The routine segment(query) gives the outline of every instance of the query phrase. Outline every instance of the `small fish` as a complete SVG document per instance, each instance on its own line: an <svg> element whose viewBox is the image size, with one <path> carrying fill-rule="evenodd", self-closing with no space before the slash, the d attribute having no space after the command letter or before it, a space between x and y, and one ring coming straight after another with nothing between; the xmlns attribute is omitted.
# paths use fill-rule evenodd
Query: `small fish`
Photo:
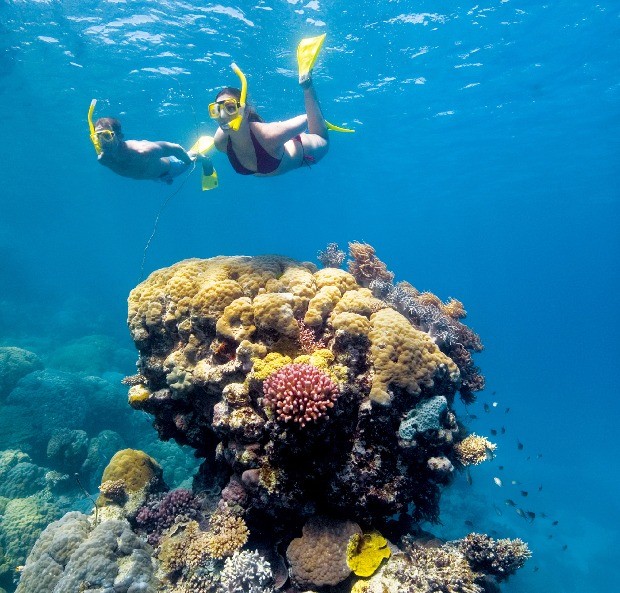
<svg viewBox="0 0 620 593"><path fill-rule="evenodd" d="M556 520L552 522L553 527L554 526L557 526L559 522L560 521Z"/></svg>
<svg viewBox="0 0 620 593"><path fill-rule="evenodd" d="M512 480L511 483L513 485L519 485L517 484L521 483L516 480Z"/></svg>
<svg viewBox="0 0 620 593"><path fill-rule="evenodd" d="M533 572L537 572L539 569L538 565L537 567L536 565L533 569Z"/></svg>
<svg viewBox="0 0 620 593"><path fill-rule="evenodd" d="M470 414L468 417L472 420L477 420L478 418L478 416L474 414Z"/></svg>
<svg viewBox="0 0 620 593"><path fill-rule="evenodd" d="M552 533L551 535L550 533L548 536L548 539L552 539L553 537Z"/></svg>
<svg viewBox="0 0 620 593"><path fill-rule="evenodd" d="M510 412L510 407L507 407L505 410L505 412L506 414Z"/></svg>
<svg viewBox="0 0 620 593"><path fill-rule="evenodd" d="M492 436L496 436L498 434L497 431L498 430L492 429L491 428L490 432Z"/></svg>
<svg viewBox="0 0 620 593"><path fill-rule="evenodd" d="M503 425L501 428L501 434L505 434L506 433L506 429Z"/></svg>
<svg viewBox="0 0 620 593"><path fill-rule="evenodd" d="M502 466L501 464L498 468L499 470L503 470L504 468L503 464Z"/></svg>
<svg viewBox="0 0 620 593"><path fill-rule="evenodd" d="M542 453L538 453L537 455L537 459L541 459L543 456L543 454Z"/></svg>
<svg viewBox="0 0 620 593"><path fill-rule="evenodd" d="M469 469L467 469L465 473L465 477L468 484L469 485L471 486L473 482Z"/></svg>
<svg viewBox="0 0 620 593"><path fill-rule="evenodd" d="M565 545L562 546L562 551L566 551L568 547L569 546L565 544Z"/></svg>
<svg viewBox="0 0 620 593"><path fill-rule="evenodd" d="M527 520L527 516L523 510L519 508L517 508L516 511L517 514L524 519Z"/></svg>
<svg viewBox="0 0 620 593"><path fill-rule="evenodd" d="M528 496L528 492L527 491L521 490L520 492L523 497L527 497Z"/></svg>
<svg viewBox="0 0 620 593"><path fill-rule="evenodd" d="M472 521L470 520L465 520L464 523L467 526L473 528L474 525Z"/></svg>
<svg viewBox="0 0 620 593"><path fill-rule="evenodd" d="M543 488L543 487L542 483L540 486L539 484L538 491L541 492Z"/></svg>
<svg viewBox="0 0 620 593"><path fill-rule="evenodd" d="M509 506L516 507L516 503L511 499L506 499L505 502L505 504Z"/></svg>
<svg viewBox="0 0 620 593"><path fill-rule="evenodd" d="M518 450L523 450L524 446L523 443L521 443L518 439L517 441L517 446Z"/></svg>
<svg viewBox="0 0 620 593"><path fill-rule="evenodd" d="M502 482L500 478L496 477L494 477L493 480L498 487L502 487Z"/></svg>
<svg viewBox="0 0 620 593"><path fill-rule="evenodd" d="M494 397L496 395L496 391L493 391L492 394Z"/></svg>
<svg viewBox="0 0 620 593"><path fill-rule="evenodd" d="M540 515L539 516L542 518L547 518L547 514L543 512L542 512L538 514Z"/></svg>
<svg viewBox="0 0 620 593"><path fill-rule="evenodd" d="M486 403L484 403L483 407L485 412L487 413L490 412L490 408L488 404Z"/></svg>
<svg viewBox="0 0 620 593"><path fill-rule="evenodd" d="M528 456L526 459L526 461L530 461L531 460L531 456Z"/></svg>
<svg viewBox="0 0 620 593"><path fill-rule="evenodd" d="M536 517L536 513L531 511L527 511L526 513L530 520L530 521L534 521L534 520Z"/></svg>
<svg viewBox="0 0 620 593"><path fill-rule="evenodd" d="M492 408L493 406L494 408L498 406L498 402L493 402L492 404Z"/></svg>
<svg viewBox="0 0 620 593"><path fill-rule="evenodd" d="M500 508L495 504L493 504L493 507L495 511L498 516L502 516L502 512Z"/></svg>

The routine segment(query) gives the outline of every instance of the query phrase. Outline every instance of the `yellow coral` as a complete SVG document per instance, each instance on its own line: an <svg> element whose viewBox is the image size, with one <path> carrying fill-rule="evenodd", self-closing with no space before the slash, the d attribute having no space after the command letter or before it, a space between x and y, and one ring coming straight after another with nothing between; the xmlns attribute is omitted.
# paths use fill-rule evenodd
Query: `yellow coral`
<svg viewBox="0 0 620 593"><path fill-rule="evenodd" d="M150 483L155 478L161 478L162 474L162 469L158 463L151 457L142 451L133 449L125 449L118 452L114 455L105 469L101 480L102 484L111 480L123 480L125 484L127 491L131 492L140 490Z"/></svg>
<svg viewBox="0 0 620 593"><path fill-rule="evenodd" d="M359 288L355 290L350 290L344 293L342 297L331 313L330 320L341 312L355 313L364 316L368 318L376 311L387 307L387 305L373 296L371 291L366 288Z"/></svg>
<svg viewBox="0 0 620 593"><path fill-rule="evenodd" d="M318 290L325 286L333 286L339 289L342 295L349 290L357 289L359 287L354 277L346 271L336 268L322 268L314 274L314 277Z"/></svg>
<svg viewBox="0 0 620 593"><path fill-rule="evenodd" d="M370 396L373 401L383 404L389 403L391 398L387 388L392 384L412 394L418 394L423 386L432 387L434 376L440 369L454 377L458 377L458 368L452 360L440 351L429 335L412 327L408 320L393 309L381 309L372 315L370 319L372 327L369 336L371 343L370 351L374 372Z"/></svg>
<svg viewBox="0 0 620 593"><path fill-rule="evenodd" d="M471 465L476 465L481 463L490 458L498 445L491 442L485 437L472 433L454 447L455 454L459 462L464 466Z"/></svg>
<svg viewBox="0 0 620 593"><path fill-rule="evenodd" d="M267 354L264 359L256 358L252 359L254 364L253 371L253 375L255 379L262 381L282 367L292 362L292 359L288 356L283 355L277 352L272 352Z"/></svg>
<svg viewBox="0 0 620 593"><path fill-rule="evenodd" d="M256 330L254 322L254 311L249 297L241 297L230 302L224 309L220 317L216 323L216 330L217 334L224 338L239 342L250 339Z"/></svg>
<svg viewBox="0 0 620 593"><path fill-rule="evenodd" d="M314 327L319 327L323 324L338 302L341 297L341 292L338 287L330 285L326 285L321 287L317 293L310 299L307 310L304 317L304 323L309 326Z"/></svg>
<svg viewBox="0 0 620 593"><path fill-rule="evenodd" d="M352 337L357 337L368 336L371 326L369 319L366 317L357 313L349 312L341 312L330 319L332 327L337 334L342 333L346 334Z"/></svg>
<svg viewBox="0 0 620 593"><path fill-rule="evenodd" d="M210 523L209 537L207 543L207 548L211 557L220 559L232 555L246 543L249 535L249 531L243 518L234 515L228 512L218 510L211 516Z"/></svg>
<svg viewBox="0 0 620 593"><path fill-rule="evenodd" d="M299 334L299 326L295 318L295 312L300 306L299 298L290 293L267 293L257 295L253 301L254 317L256 325L262 329L266 329L273 330L287 337L296 339Z"/></svg>
<svg viewBox="0 0 620 593"><path fill-rule="evenodd" d="M128 399L129 403L132 407L136 407L139 404L148 400L152 392L145 386L141 384L132 386L129 390L128 395Z"/></svg>
<svg viewBox="0 0 620 593"><path fill-rule="evenodd" d="M357 576L368 577L372 575L379 567L384 559L390 557L391 553L386 539L377 531L373 531L369 533L361 535L355 533L350 540L347 549L347 563L349 567Z"/></svg>

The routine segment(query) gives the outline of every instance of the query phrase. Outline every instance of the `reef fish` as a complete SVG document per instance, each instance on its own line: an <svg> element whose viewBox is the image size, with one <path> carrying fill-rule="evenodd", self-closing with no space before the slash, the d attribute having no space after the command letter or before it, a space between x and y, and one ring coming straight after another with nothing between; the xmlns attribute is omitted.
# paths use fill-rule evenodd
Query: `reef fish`
<svg viewBox="0 0 620 593"><path fill-rule="evenodd" d="M497 486L501 487L502 486L502 482L500 478L496 477L494 477L493 480Z"/></svg>

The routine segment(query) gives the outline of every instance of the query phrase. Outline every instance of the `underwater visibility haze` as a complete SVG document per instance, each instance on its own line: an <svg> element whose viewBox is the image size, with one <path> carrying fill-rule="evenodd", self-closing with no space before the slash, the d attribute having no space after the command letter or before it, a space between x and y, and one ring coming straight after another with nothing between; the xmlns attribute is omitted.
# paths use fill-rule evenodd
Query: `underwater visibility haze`
<svg viewBox="0 0 620 593"><path fill-rule="evenodd" d="M0 116L3 143L0 230L0 593L165 592L175 593L431 591L433 578L445 591L518 593L615 591L620 492L618 435L620 135L620 10L615 2L496 0L485 3L259 0L255 2L6 0L0 4ZM330 132L330 151L321 161L272 178L237 175L223 153L211 153L220 186L203 193L199 166L168 184L120 177L99 164L89 137L88 107L96 99L95 117L118 117L127 139L166 140L188 148L217 129L207 110L220 88L239 85L231 61L247 75L249 101L266 122L281 121L305 113L294 51L301 38L327 34L312 77L326 119L355 133Z"/></svg>

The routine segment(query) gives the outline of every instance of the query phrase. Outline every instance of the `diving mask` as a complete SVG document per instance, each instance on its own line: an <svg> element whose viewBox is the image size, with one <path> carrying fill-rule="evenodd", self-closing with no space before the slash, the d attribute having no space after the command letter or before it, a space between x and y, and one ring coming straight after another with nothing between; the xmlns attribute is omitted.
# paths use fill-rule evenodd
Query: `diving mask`
<svg viewBox="0 0 620 593"><path fill-rule="evenodd" d="M101 129L99 130L95 130L94 134L98 137L102 137L105 141L109 142L113 140L115 136L115 134L113 130L105 129Z"/></svg>
<svg viewBox="0 0 620 593"><path fill-rule="evenodd" d="M214 102L208 105L208 107L210 118L216 119L222 116L234 116L238 114L241 104L236 100L232 98L223 100Z"/></svg>

